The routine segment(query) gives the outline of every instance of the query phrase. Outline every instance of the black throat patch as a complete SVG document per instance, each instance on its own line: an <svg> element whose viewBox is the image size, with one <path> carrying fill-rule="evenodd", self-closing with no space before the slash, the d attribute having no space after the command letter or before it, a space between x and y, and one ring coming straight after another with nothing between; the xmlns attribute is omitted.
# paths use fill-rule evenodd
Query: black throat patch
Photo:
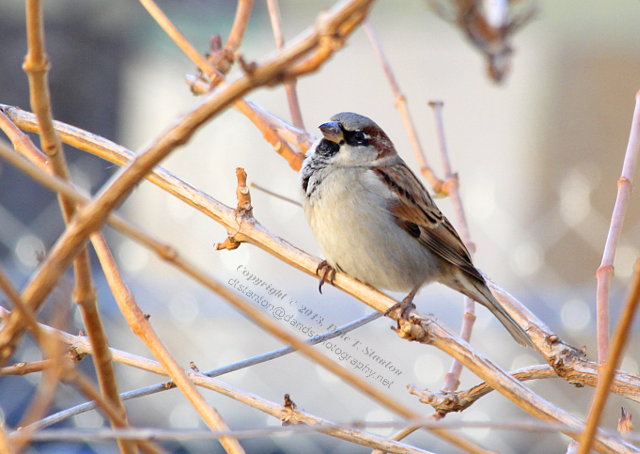
<svg viewBox="0 0 640 454"><path fill-rule="evenodd" d="M322 139L318 145L316 149L317 154L323 157L330 157L338 153L340 149L340 145L336 143L326 139Z"/></svg>

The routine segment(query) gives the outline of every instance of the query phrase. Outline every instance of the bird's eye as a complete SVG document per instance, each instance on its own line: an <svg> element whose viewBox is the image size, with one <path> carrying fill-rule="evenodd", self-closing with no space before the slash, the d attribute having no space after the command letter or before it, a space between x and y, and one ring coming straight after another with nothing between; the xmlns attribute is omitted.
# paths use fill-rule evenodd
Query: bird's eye
<svg viewBox="0 0 640 454"><path fill-rule="evenodd" d="M364 143L366 139L365 135L364 133L360 131L356 131L353 136L354 139L356 143Z"/></svg>

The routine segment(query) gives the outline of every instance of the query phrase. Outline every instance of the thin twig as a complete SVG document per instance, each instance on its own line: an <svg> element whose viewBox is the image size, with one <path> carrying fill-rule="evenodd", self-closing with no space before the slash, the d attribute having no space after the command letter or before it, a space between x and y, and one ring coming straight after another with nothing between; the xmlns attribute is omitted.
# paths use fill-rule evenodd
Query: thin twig
<svg viewBox="0 0 640 454"><path fill-rule="evenodd" d="M138 306L133 295L124 282L107 243L102 236L92 235L91 241L100 262L108 283L119 307L128 324L135 334L139 336L154 355L166 369L174 382L209 427L214 430L228 430L228 426L214 408L210 406L198 391L182 369L164 346L152 327L148 319ZM243 449L234 437L220 437L219 441L228 453L245 453Z"/></svg>
<svg viewBox="0 0 640 454"><path fill-rule="evenodd" d="M210 82L207 87L200 87L200 79L192 78L187 79L194 93L202 94L210 92L211 88L218 85L224 86L224 72L229 69L222 62L228 62L228 52L235 51L239 45L253 2L244 0L239 3L236 18L229 39L232 43L222 51L220 51L218 57L211 62L198 52L153 0L140 0L149 13L168 36L199 69L206 75ZM288 144L257 114L245 100L240 98L234 101L234 106L257 126L264 136L274 147L290 164L295 170L299 169L304 158L290 148ZM220 68L215 64L221 64Z"/></svg>
<svg viewBox="0 0 640 454"><path fill-rule="evenodd" d="M459 190L459 182L457 174L452 171L444 129L444 123L442 113L443 103L439 101L428 103L433 108L436 124L436 128L441 158L443 166L445 180L444 185L445 191L449 195L455 215L457 229L463 242L467 248L472 257L475 252L475 247L472 242L464 208ZM465 295L464 300L464 313L460 330L460 337L468 343L470 340L473 326L476 319L475 312L475 302ZM443 390L448 391L455 391L458 387L460 383L460 377L462 370L462 364L458 361L454 359L451 364L449 372L446 374L443 386Z"/></svg>
<svg viewBox="0 0 640 454"><path fill-rule="evenodd" d="M204 373L186 372L196 385L205 387L251 406L277 418L282 418L283 407L279 404L273 403L256 396L232 387L218 380L214 380L206 375L214 374L218 375L229 372L277 357L290 352L294 351L291 347L287 347L237 363L225 366ZM389 452L415 452L411 449L402 444L396 444L383 438L354 429L339 427L324 419L319 418L303 411L297 410L292 421L317 426L325 425L330 427L323 433L372 448L379 448ZM115 361L134 367L163 375L168 375L164 367L158 362L115 349L111 349ZM95 408L94 402L87 402L49 416L33 424L34 428L38 430L66 419L70 417ZM84 337L76 336L56 330L45 325L40 325L43 330L52 330L58 333L62 339L80 353L91 353L91 347ZM381 314L372 314L342 327L332 332L310 339L317 343L339 336L361 325L377 318ZM169 382L123 393L122 398L125 400L173 388ZM7 312L0 306L0 315Z"/></svg>
<svg viewBox="0 0 640 454"><path fill-rule="evenodd" d="M294 126L303 130L305 129L299 102L296 87L296 80L292 78L285 81L284 84L292 123ZM281 25L281 17L278 0L267 0L267 6L271 25L277 50L278 49L282 49L285 42Z"/></svg>
<svg viewBox="0 0 640 454"><path fill-rule="evenodd" d="M206 371L201 373L212 378L259 364L278 358L296 351L293 347L287 346L230 364ZM310 345L321 343L347 333L382 316L382 314L375 312L367 316L360 318L329 332L309 338L306 342ZM94 409L95 405L91 402L86 402L51 415L36 423L40 429L60 422L71 417ZM128 391L121 394L121 400L127 400L142 397L175 388L173 382L165 382ZM72 347L78 354L91 354L91 347L84 338L66 333L61 333L66 343ZM123 363L146 370L143 366L138 364L131 356L115 349L111 349L114 354L114 361ZM0 316L4 311L0 306Z"/></svg>
<svg viewBox="0 0 640 454"><path fill-rule="evenodd" d="M625 346L630 335L630 330L635 314L640 303L640 258L635 263L634 277L629 294L619 321L615 330L612 344L610 352L598 381L593 400L587 419L586 427L580 440L580 444L578 454L588 454L593 444L595 433L598 427L601 416L610 393L610 386L614 376L616 368L621 358Z"/></svg>
<svg viewBox="0 0 640 454"><path fill-rule="evenodd" d="M596 295L596 312L597 344L598 362L602 364L607 355L609 340L609 289L613 271L613 263L622 228L625 215L627 209L634 175L640 151L640 90L636 95L635 105L631 127L621 174L617 184L618 189L603 254L602 261L596 273L597 286Z"/></svg>
<svg viewBox="0 0 640 454"><path fill-rule="evenodd" d="M459 412L465 410L473 404L479 399L494 390L488 383L483 382L467 390L454 392L445 390L438 392L433 392L426 390L420 390L413 386L408 386L407 388L410 394L418 396L420 401L433 407L439 417L441 417L451 412ZM537 380L551 378L559 378L555 371L549 365L535 365L508 372L509 374L520 381Z"/></svg>
<svg viewBox="0 0 640 454"><path fill-rule="evenodd" d="M53 364L53 360L49 359L45 360L30 362L23 362L17 363L11 366L0 368L0 376L15 375L26 375L31 373L40 372L46 369L51 367Z"/></svg>
<svg viewBox="0 0 640 454"><path fill-rule="evenodd" d="M18 427L23 427L42 417L53 400L58 386L65 373L65 360L61 345L57 340L50 337L40 329L34 315L21 299L20 295L2 268L0 266L0 288L12 305L14 309L13 313L18 314L24 321L46 358L51 360L51 367L46 369L29 406L24 410ZM34 430L25 430L20 433L20 436L13 440L13 448L17 451L21 451L29 442ZM63 309L56 314L59 323L65 317L67 311Z"/></svg>
<svg viewBox="0 0 640 454"><path fill-rule="evenodd" d="M257 184L253 182L249 185L253 188L272 196L278 199L285 201L298 207L302 206L300 202L285 196L277 193Z"/></svg>
<svg viewBox="0 0 640 454"><path fill-rule="evenodd" d="M64 429L54 429L41 432L37 437L38 441L56 441L68 439L77 439L85 434L89 440L109 440L119 435L128 438L140 438L177 441L206 440L225 434L233 435L243 439L258 438L287 433L307 433L320 432L338 425L349 428L356 427L366 427L372 429L378 429L397 428L405 422L391 421L374 422L361 420L355 420L338 423L325 423L298 425L289 425L250 429L243 429L225 432L213 433L209 431L194 429L156 429L152 428L120 429L116 431L109 429L98 429L83 431ZM545 423L530 420L514 421L434 421L429 417L406 421L418 427L444 427L454 429L491 429L523 431L533 433L555 433L561 431L566 431L578 435L577 431L565 425ZM630 440L640 440L640 436L630 436ZM409 452L427 452L415 448ZM608 435L615 436L612 431L603 431ZM394 449L389 452L399 452Z"/></svg>
<svg viewBox="0 0 640 454"><path fill-rule="evenodd" d="M23 66L28 76L32 109L38 118L42 148L49 158L48 163L54 175L58 176L65 180L69 180L69 172L60 138L54 128L47 74L49 65L45 52L43 18L40 0L28 0L26 19L28 46L28 52ZM108 349L106 334L100 316L97 303L97 294L92 282L90 261L87 249L83 247L73 262L75 279L74 300L79 306L85 327L95 348L93 359L101 391L104 397L116 407L122 418L126 421L126 409L120 400L116 379ZM60 194L59 201L65 223L68 224L75 213L75 206L72 201ZM134 445L129 441L117 441L121 453L132 454L136 452ZM115 420L110 420L112 427L116 427Z"/></svg>
<svg viewBox="0 0 640 454"><path fill-rule="evenodd" d="M47 357L53 359L53 367L46 369L53 379L48 377L49 382L45 381L41 391L33 401L38 405L30 409L24 417L25 424L21 424L22 429L17 433L14 442L19 446L28 441L30 437L38 428L29 424L34 421L40 419L39 414L48 407L48 401L53 398L56 383L61 379L74 385L87 397L95 401L96 405L110 420L114 421L116 427L122 428L127 426L127 421L120 414L117 408L108 400L104 399L87 378L77 371L70 359L64 355L58 329L48 327L45 329L37 322L34 314L26 305L18 292L0 267L0 287L14 307L23 319ZM156 454L163 452L152 443L141 441L137 443L140 448L151 454Z"/></svg>
<svg viewBox="0 0 640 454"><path fill-rule="evenodd" d="M395 105L399 112L413 151L414 156L418 163L420 171L424 177L432 187L436 194L441 194L443 189L444 182L437 176L431 166L429 165L408 107L406 96L402 93L392 68L388 60L380 42L370 21L365 21L364 28L386 76L395 99Z"/></svg>
<svg viewBox="0 0 640 454"><path fill-rule="evenodd" d="M213 66L218 70L221 75L227 74L236 58L236 53L242 42L254 4L253 0L239 0L237 6L235 18L223 49L212 49L212 54L209 58L212 62ZM211 84L213 86L222 81L224 78L220 78ZM220 37L216 35L216 43Z"/></svg>

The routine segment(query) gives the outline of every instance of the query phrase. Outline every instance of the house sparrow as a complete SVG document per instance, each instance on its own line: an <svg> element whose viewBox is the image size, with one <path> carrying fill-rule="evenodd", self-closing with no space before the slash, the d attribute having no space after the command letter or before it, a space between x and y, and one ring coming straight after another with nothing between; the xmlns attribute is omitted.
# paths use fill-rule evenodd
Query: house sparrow
<svg viewBox="0 0 640 454"><path fill-rule="evenodd" d="M500 305L490 292L481 273L473 266L470 255L451 223L443 216L422 184L397 153L392 142L381 128L369 118L353 113L345 112L333 116L330 121L319 126L323 136L305 160L300 173L305 216L331 268L344 272L363 282L375 287L395 291L410 291L401 304L401 313L404 318L414 306L412 302L415 295L424 284L436 281L460 292L488 308L505 327L518 343L531 347L532 342L525 332ZM332 272L325 270L323 280Z"/></svg>

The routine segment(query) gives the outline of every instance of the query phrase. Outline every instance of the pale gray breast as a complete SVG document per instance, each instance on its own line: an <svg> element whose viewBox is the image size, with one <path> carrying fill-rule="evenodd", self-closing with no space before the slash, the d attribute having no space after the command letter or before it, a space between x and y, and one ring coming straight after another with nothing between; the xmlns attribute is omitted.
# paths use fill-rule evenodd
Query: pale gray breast
<svg viewBox="0 0 640 454"><path fill-rule="evenodd" d="M304 206L307 220L328 262L334 266L338 265L344 271L362 281L378 287L394 290L408 290L428 279L429 256L422 246L396 225L395 220L388 207L395 196L381 180L371 170L364 168L336 168L324 175L322 181L318 183Z"/></svg>

